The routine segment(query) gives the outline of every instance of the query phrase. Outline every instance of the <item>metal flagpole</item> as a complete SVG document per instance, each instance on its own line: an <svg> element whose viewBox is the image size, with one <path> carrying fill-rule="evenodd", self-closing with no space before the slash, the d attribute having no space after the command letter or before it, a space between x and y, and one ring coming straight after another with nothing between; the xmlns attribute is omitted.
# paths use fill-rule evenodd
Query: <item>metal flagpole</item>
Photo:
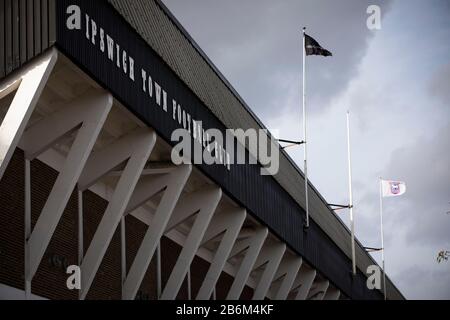
<svg viewBox="0 0 450 320"><path fill-rule="evenodd" d="M351 238L352 260L352 269L353 275L356 275L356 269L355 246L355 231L353 211L353 203L352 180L352 175L351 154L350 131L350 113L348 110L347 115L347 123L348 157L348 168L349 190L349 208L350 212L351 232Z"/></svg>
<svg viewBox="0 0 450 320"><path fill-rule="evenodd" d="M383 281L384 299L387 300L386 289L386 283L385 262L385 253L384 240L383 219L383 190L382 183L383 179L381 177L380 180L380 215L381 229L380 227L381 233L381 243L382 261L383 277Z"/></svg>
<svg viewBox="0 0 450 320"><path fill-rule="evenodd" d="M304 140L304 165L305 187L305 195L306 203L305 201L306 209L306 228L309 228L309 207L308 186L308 178L307 155L307 138L306 115L306 82L305 84L306 78L306 39L305 35L306 31L306 28L303 28L303 133L304 137L303 142Z"/></svg>

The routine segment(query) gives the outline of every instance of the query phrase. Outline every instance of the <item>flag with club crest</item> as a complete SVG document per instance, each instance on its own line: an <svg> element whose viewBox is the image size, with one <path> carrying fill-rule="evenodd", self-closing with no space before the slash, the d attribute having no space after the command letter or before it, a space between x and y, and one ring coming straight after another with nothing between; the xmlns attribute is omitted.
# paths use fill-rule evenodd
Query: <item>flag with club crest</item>
<svg viewBox="0 0 450 320"><path fill-rule="evenodd" d="M397 181L386 180L382 180L382 196L385 197L395 197L403 195L406 191L406 186L405 182Z"/></svg>

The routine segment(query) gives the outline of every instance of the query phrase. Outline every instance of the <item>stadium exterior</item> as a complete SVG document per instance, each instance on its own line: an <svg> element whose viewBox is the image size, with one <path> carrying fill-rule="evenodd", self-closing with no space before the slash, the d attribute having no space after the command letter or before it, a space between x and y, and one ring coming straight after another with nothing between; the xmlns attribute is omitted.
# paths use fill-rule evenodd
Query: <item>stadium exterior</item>
<svg viewBox="0 0 450 320"><path fill-rule="evenodd" d="M262 124L160 1L0 0L0 219L0 298L57 299L278 299L375 299L383 299L383 292L367 288L367 268L375 263L359 242L356 247L357 275L351 276L350 233L314 187L310 185L311 226L304 230L304 179L302 173L285 152L281 151L279 173L274 176L260 175L261 165L206 165L175 165L171 163L172 131L183 128L193 133L212 128L225 132L227 128L264 129ZM76 265L81 269L81 290L69 290L67 267ZM387 299L405 299L388 278Z"/></svg>

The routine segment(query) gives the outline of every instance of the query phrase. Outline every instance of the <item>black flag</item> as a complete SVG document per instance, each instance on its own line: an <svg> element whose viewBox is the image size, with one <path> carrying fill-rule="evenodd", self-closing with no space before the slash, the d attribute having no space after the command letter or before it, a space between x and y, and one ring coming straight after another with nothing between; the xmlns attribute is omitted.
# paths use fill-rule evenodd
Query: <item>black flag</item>
<svg viewBox="0 0 450 320"><path fill-rule="evenodd" d="M307 56L314 55L319 55L327 57L328 56L332 56L331 52L321 47L319 43L314 39L305 33L305 46L306 54Z"/></svg>

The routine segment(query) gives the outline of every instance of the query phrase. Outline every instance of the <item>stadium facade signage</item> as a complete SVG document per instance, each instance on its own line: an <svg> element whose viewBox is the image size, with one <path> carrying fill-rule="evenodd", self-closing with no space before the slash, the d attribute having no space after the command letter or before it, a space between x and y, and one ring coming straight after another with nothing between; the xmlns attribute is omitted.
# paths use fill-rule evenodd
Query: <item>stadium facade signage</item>
<svg viewBox="0 0 450 320"><path fill-rule="evenodd" d="M201 145L211 158L216 159L215 163L223 166L231 171L231 156L224 146L224 143L213 139L203 125L203 120L195 118L190 113L177 98L171 96L169 89L153 75L154 66L147 67L144 60L135 60L132 45L127 41L121 42L122 38L116 35L114 26L101 24L100 10L89 10L91 6L84 2L77 4L72 3L65 8L66 16L65 23L66 31L65 36L71 33L75 33L74 37L78 38L76 43L89 50L101 54L103 58L101 64L106 66L116 73L114 78L119 78L118 72L121 76L121 85L128 88L131 94L136 94L147 100L146 104L149 110L155 111L155 107L177 125L188 133L194 141ZM201 118L201 114L197 115Z"/></svg>

